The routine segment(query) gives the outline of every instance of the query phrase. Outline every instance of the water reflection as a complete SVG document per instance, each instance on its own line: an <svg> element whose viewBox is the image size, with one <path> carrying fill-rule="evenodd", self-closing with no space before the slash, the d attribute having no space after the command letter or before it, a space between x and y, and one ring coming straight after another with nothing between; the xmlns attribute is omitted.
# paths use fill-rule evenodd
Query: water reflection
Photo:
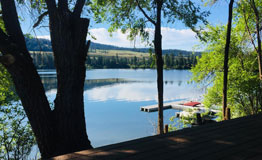
<svg viewBox="0 0 262 160"><path fill-rule="evenodd" d="M97 101L105 101L109 100L126 101L134 102L145 101L157 101L157 83L153 81L130 80L126 79L118 78L110 78L108 79L90 79L85 81L84 89L84 93L87 97L86 100ZM178 81L164 81L164 101L169 101L177 99L187 99L185 98L194 99L198 99L200 94L202 94L202 91L197 89L193 84L187 84L186 82ZM47 77L49 76L41 76L42 81L47 94L56 94L57 80L55 76Z"/></svg>
<svg viewBox="0 0 262 160"><path fill-rule="evenodd" d="M97 88L95 88L85 91L86 96L87 94L87 99L93 101L105 101L109 100L128 101L132 102L147 101L157 101L157 83L153 82L132 82L134 83L122 84L116 84L109 86L105 86ZM173 83L165 83L164 88L164 101L169 101L177 99L184 99L186 98L195 99L199 98L199 95L201 91L199 91L194 87L190 85L182 85L180 82L180 85L175 85L174 81Z"/></svg>
<svg viewBox="0 0 262 160"><path fill-rule="evenodd" d="M111 78L109 79L97 79L85 80L84 90L90 90L90 89L102 87L107 86L112 86L116 84L128 83L132 83L137 82L133 80L129 80L117 78ZM52 90L56 90L57 88L57 80L56 76L51 76L51 77L44 75L46 76L41 76L41 80L45 89L46 92L48 92Z"/></svg>
<svg viewBox="0 0 262 160"><path fill-rule="evenodd" d="M108 79L90 79L85 81L84 90L85 90L84 94L87 95L87 100L96 101L105 101L110 100L127 101L135 102L142 101L153 101L151 100L157 101L157 83L152 81L138 81L119 78L110 78ZM202 91L198 89L192 84L187 84L186 82L178 81L164 81L164 100L169 101L177 99L183 99L187 98L192 99L198 99L200 94L202 96ZM56 94L57 80L55 76L45 76L41 76L41 79L47 94Z"/></svg>

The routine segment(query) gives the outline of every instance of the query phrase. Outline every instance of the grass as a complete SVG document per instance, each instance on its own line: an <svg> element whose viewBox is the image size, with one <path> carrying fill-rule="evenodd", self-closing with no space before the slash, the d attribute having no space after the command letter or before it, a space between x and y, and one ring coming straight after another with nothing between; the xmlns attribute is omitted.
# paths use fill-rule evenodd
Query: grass
<svg viewBox="0 0 262 160"><path fill-rule="evenodd" d="M147 58L149 57L149 53L136 52L132 51L122 50L96 50L96 52L90 50L88 54L91 56L110 56L110 57L118 55L120 57L132 57L136 56L138 58L143 58L143 57Z"/></svg>

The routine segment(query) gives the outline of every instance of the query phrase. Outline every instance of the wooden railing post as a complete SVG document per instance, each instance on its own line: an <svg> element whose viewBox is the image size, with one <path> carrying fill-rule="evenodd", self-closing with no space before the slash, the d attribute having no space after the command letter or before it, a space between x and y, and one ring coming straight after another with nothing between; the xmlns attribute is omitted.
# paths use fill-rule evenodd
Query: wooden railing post
<svg viewBox="0 0 262 160"><path fill-rule="evenodd" d="M201 114L199 113L196 114L197 121L197 125L202 125L202 121Z"/></svg>
<svg viewBox="0 0 262 160"><path fill-rule="evenodd" d="M168 133L168 124L166 124L165 127L165 133Z"/></svg>
<svg viewBox="0 0 262 160"><path fill-rule="evenodd" d="M231 115L230 108L227 107L226 112L226 120L230 120L231 119Z"/></svg>

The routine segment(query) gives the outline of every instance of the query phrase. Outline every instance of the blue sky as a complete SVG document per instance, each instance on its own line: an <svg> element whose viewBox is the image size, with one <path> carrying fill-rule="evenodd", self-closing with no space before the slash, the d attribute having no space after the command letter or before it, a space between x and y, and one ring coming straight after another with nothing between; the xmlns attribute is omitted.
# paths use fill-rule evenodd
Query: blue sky
<svg viewBox="0 0 262 160"><path fill-rule="evenodd" d="M194 33L189 29L185 27L182 23L178 21L173 24L167 24L164 20L162 23L162 39L163 49L172 49L195 50L199 50L193 46L200 44ZM115 34L114 32L112 37L110 37L108 31L107 33L108 24L104 23L105 24L97 24L91 20L91 22L89 30L90 34L97 38L95 39L97 40L91 39L94 42L112 45L123 47L134 47L134 43L136 48L143 47L148 47L143 43L141 43L139 37L136 38L136 42L130 42L126 37L127 35L121 33L119 29ZM227 16L228 8L228 4L227 0L222 0L212 6L205 7L205 10L210 11L211 15L208 18L209 23L213 25L220 24L226 24L228 15ZM40 29L36 29L32 30L33 20L26 20L21 22L23 31L25 33L31 33L31 34L41 38L49 38L49 31L47 26L48 24L44 24L45 27L41 27ZM153 29L149 28L149 31L152 36L154 32ZM21 9L20 12L24 12ZM24 19L29 19L25 17ZM90 40L90 35L89 38Z"/></svg>

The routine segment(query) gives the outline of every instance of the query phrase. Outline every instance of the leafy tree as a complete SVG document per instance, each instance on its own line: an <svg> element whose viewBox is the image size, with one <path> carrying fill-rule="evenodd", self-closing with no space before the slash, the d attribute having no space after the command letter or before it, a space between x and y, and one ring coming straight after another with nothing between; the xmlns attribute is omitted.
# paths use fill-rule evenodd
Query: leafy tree
<svg viewBox="0 0 262 160"><path fill-rule="evenodd" d="M239 24L235 26L235 27L231 34L231 42L229 54L228 69L228 106L232 112L232 117L236 117L258 113L262 111L262 93L262 86L258 76L256 53L249 47L250 43L247 38L245 31L241 30L242 26ZM204 32L206 42L203 43L207 45L206 50L198 60L197 65L192 69L193 75L192 80L199 83L203 82L206 84L212 84L208 89L206 94L204 96L204 102L205 106L210 107L214 105L217 106L222 106L222 99L223 77L224 77L222 64L224 60L224 47L226 43L226 36L227 32L226 30L226 26L215 26L217 27L208 26L208 31Z"/></svg>
<svg viewBox="0 0 262 160"><path fill-rule="evenodd" d="M227 114L226 116L227 102L227 81L228 63L228 54L230 39L231 26L233 5L234 2L235 1L231 0L229 6L229 10L228 29L227 40L225 49L224 74L224 78L223 97L223 115L224 119L228 119ZM261 47L260 30L261 30L259 26L260 26L259 12L255 2L254 0L250 0L249 2L250 4L249 11L253 12L253 14L255 18L255 24L257 39L258 47L256 48L256 46L254 44L254 40L251 38L253 45L257 52L258 56L259 75L260 79L262 78L261 75ZM246 27L249 31L250 35L251 33L249 29L248 24L246 23ZM243 11L243 12L246 12L247 6L246 7ZM241 6L241 3L248 3L245 1L241 2L240 3ZM244 21L247 22L247 19ZM246 15L243 16L246 17ZM245 14L247 13L243 13ZM254 31L253 33L255 33ZM242 5L243 7L243 4Z"/></svg>
<svg viewBox="0 0 262 160"><path fill-rule="evenodd" d="M207 16L206 12L201 13L200 8L195 6L193 2L189 0L184 1L170 0L172 1L164 0L149 0L145 1L137 0L132 0L128 1L122 0L93 0L93 11L97 22L100 22L104 20L110 23L111 27L109 29L111 32L117 29L121 28L122 32L128 32L129 34L128 39L133 40L138 35L142 37L142 40L149 41L149 35L147 27L149 26L153 27L154 31L153 45L156 57L157 75L158 101L158 133L163 134L163 67L162 50L162 46L161 23L163 18L167 20L167 22L172 23L176 20L180 20L185 23L185 25L196 31L195 27L199 20L205 21L203 17Z"/></svg>
<svg viewBox="0 0 262 160"><path fill-rule="evenodd" d="M86 38L89 24L89 20L85 18L81 18L81 13L86 1L84 0L61 0L29 1L34 8L40 13L39 20L35 26L39 24L44 16L48 16L52 47L57 74L57 93L53 110L50 106L46 96L44 88L30 55L27 49L24 36L22 32L17 14L15 0L1 0L1 15L5 30L0 29L0 48L1 54L0 61L9 72L15 85L16 91L21 100L22 104L35 135L42 158L47 158L58 155L91 148L92 147L86 133L86 127L84 114L83 91L85 76L85 62L89 44L86 44ZM18 1L21 3L27 3L27 1Z"/></svg>
<svg viewBox="0 0 262 160"><path fill-rule="evenodd" d="M0 64L0 78L1 76L0 85L0 92L1 96L0 101L0 159L8 159L6 160L15 159L26 159L30 152L32 148L36 143L31 127L26 117L25 113L20 105L16 105L18 98L14 91L13 85L10 77L6 70Z"/></svg>

